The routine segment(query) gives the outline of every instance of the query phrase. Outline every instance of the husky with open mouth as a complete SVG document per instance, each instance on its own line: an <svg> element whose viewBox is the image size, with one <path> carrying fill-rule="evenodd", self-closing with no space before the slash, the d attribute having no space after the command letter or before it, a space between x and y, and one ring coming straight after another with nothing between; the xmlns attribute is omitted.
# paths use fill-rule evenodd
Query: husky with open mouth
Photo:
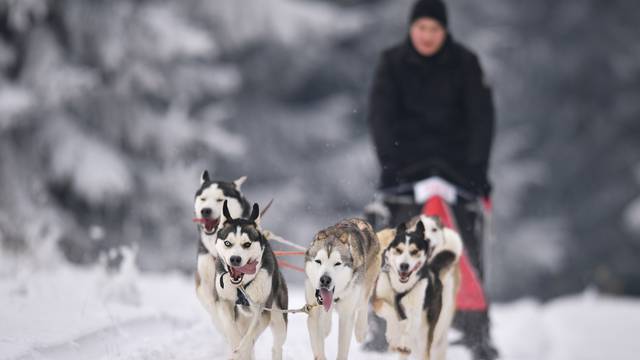
<svg viewBox="0 0 640 360"><path fill-rule="evenodd" d="M215 325L220 328L217 312L215 308L214 287L216 270L215 265L215 260L217 253L215 246L219 226L224 219L222 211L224 201L228 202L229 213L235 217L249 216L250 207L248 202L241 192L241 187L246 179L244 176L232 182L210 180L209 172L205 170L201 175L199 188L196 192L194 202L194 208L199 235L198 244L197 267L195 275L196 293L199 300L203 306L210 314Z"/></svg>
<svg viewBox="0 0 640 360"><path fill-rule="evenodd" d="M371 225L362 219L347 219L317 233L305 254L305 293L307 304L316 306L310 310L307 324L315 360L325 360L324 342L331 329L332 308L339 313L338 360L347 359L352 335L355 327L356 340L364 342L367 333L368 319L368 306L380 269L380 245Z"/></svg>
<svg viewBox="0 0 640 360"><path fill-rule="evenodd" d="M231 215L227 200L223 205L223 215L224 221L219 228L215 245L218 256L216 260L216 275L214 296L219 318L220 330L226 337L233 351L232 359L253 359L253 347L256 340L266 327L270 325L273 336L272 359L282 359L282 346L286 338L287 314L279 311L288 309L288 293L286 284L278 266L275 255L267 239L259 226L259 206L254 204L249 218L236 218Z"/></svg>
<svg viewBox="0 0 640 360"><path fill-rule="evenodd" d="M439 219L422 215L400 225L391 231L386 230L378 234L385 247L383 254L383 269L377 281L374 297L374 310L377 315L385 319L387 324L386 335L390 350L398 352L402 360L413 354L418 359L445 360L448 346L447 334L455 312L455 300L459 282L459 274L458 261L462 253L462 242L458 234L450 229L443 227Z"/></svg>

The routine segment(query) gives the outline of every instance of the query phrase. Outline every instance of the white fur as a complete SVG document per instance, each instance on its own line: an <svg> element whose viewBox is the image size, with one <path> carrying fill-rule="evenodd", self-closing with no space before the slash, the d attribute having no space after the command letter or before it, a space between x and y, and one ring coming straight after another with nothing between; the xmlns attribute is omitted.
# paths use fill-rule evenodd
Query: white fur
<svg viewBox="0 0 640 360"><path fill-rule="evenodd" d="M414 357L424 359L445 360L448 346L447 333L455 313L456 282L454 270L463 250L462 240L456 232L447 228L440 228L432 218L422 216L420 220L425 226L425 235L434 243L432 257L441 252L447 250L452 252L457 256L454 265L448 270L442 272L441 279L443 286L443 305L441 313L435 328L431 353L427 355L427 339L429 328L425 313L422 307L426 288L429 280L412 278L405 284L399 283L399 277L395 269L390 269L389 275L381 274L378 279L376 286L377 297L374 303L374 312L387 321L387 329L386 336L392 350L403 349L409 349ZM393 304L396 293L404 292L411 289L401 300L407 319L401 321ZM394 257L401 258L403 254L395 254L390 250L387 254L387 261L393 261ZM400 354L398 358L403 359L407 358L407 354Z"/></svg>
<svg viewBox="0 0 640 360"><path fill-rule="evenodd" d="M338 298L339 296L345 289L352 278L353 274L353 270L349 267L345 266L338 251L333 251L328 255L325 249L320 249L313 260L305 263L305 271L308 279L316 290L320 287L320 276L327 275L332 278L335 287L334 294L334 298ZM319 265L316 260L321 262Z"/></svg>
<svg viewBox="0 0 640 360"><path fill-rule="evenodd" d="M317 304L315 292L320 286L320 277L326 274L332 278L332 283L335 287L331 309L327 313L322 306L316 306L310 311L307 322L313 354L316 360L322 360L326 359L324 347L324 341L331 331L331 310L335 309L339 315L338 353L337 360L348 360L349 348L355 327L357 340L363 342L366 334L367 318L367 310L370 294L366 294L362 285L353 283L353 269L344 265L339 252L334 250L328 255L325 249L320 249L313 260L305 262L305 270L307 277L305 283L305 296L308 304ZM320 264L315 262L320 260Z"/></svg>
<svg viewBox="0 0 640 360"><path fill-rule="evenodd" d="M425 230L425 238L431 239L432 253L431 259L436 254L444 250L448 250L456 254L456 262L462 253L463 245L462 241L458 233L446 227L441 228L432 217L421 215L419 221L423 223ZM410 230L415 231L415 225Z"/></svg>
<svg viewBox="0 0 640 360"><path fill-rule="evenodd" d="M226 239L217 239L215 248L217 253L224 262L227 265L231 264L230 260L232 256L239 256L242 260L240 266L244 266L251 261L258 261L257 269L261 267L262 253L263 251L258 241L251 242L251 241L246 233L241 233L241 228L239 226L234 233L229 233ZM255 274L246 274L243 276L242 283L246 284L252 280L257 276L258 272L257 270ZM250 244L250 247L246 248L243 247L244 244Z"/></svg>
<svg viewBox="0 0 640 360"><path fill-rule="evenodd" d="M241 316L237 324L233 317L237 292L236 287L230 283L228 274L223 275L224 289L220 288L220 275L216 274L214 257L219 256L216 245L218 232L208 235L201 226L200 237L209 254L199 254L197 261L197 271L200 278L200 285L196 290L197 296L203 306L211 316L215 327L226 337L228 342L235 351L232 358L241 359L252 359L252 347L255 339L264 329L266 325L258 315L258 320L249 333L255 315L263 313L257 309ZM202 192L194 201L194 209L196 216L200 217L201 210L206 207L212 208L212 218L219 218L219 227L226 220L222 213L222 209L225 199L232 218L242 217L242 207L238 199L225 197L220 188L214 183ZM252 275L246 275L243 279L244 284L255 278L260 278L247 290L253 301L264 303L270 292L271 279L265 270L261 270L258 263L256 274ZM281 315L271 317L271 324L274 336L273 359L282 359L282 346L286 337L286 325ZM250 259L262 260L259 243L252 244L249 255L236 249L235 244L248 239L243 235L234 237L230 234L234 241L234 251L244 258L243 265ZM214 285L220 298L234 299L229 301L215 301L213 297ZM242 177L234 181L238 191L247 177ZM230 255L225 249L222 253L226 256L225 262L229 260ZM250 334L243 343L243 334ZM204 173L200 183L204 183Z"/></svg>
<svg viewBox="0 0 640 360"><path fill-rule="evenodd" d="M272 277L262 266L263 249L258 241L251 241L247 234L242 232L240 227L237 227L234 232L230 232L225 239L218 239L216 243L216 249L221 260L226 264L230 264L230 256L240 256L242 260L240 264L244 266L250 261L258 261L255 274L245 274L240 282L243 286L251 282L251 286L244 289L252 305L248 308L244 307L238 307L238 316L235 320L233 316L238 286L231 283L229 273L217 274L215 284L216 290L221 300L217 302L218 313L223 313L219 320L221 332L225 334L233 351L231 359L251 359L253 355L253 347L256 340L270 324L273 335L272 359L282 359L282 347L286 338L286 325L283 315L277 311L277 306L275 300L271 307L276 311L269 312L267 317L264 313L264 305L271 294L272 284ZM246 249L243 244L251 244ZM221 279L225 287L220 286Z"/></svg>

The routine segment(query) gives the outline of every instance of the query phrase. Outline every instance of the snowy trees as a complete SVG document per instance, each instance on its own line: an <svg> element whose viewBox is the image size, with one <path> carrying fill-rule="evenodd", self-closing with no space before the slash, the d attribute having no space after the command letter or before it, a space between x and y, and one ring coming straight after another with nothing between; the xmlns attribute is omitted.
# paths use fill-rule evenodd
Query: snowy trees
<svg viewBox="0 0 640 360"><path fill-rule="evenodd" d="M250 199L261 202L276 199L264 223L289 239L306 244L315 230L344 216L358 214L375 189L377 174L363 119L368 84L379 51L406 36L406 17L411 1L197 0L0 0L0 241L6 248L25 249L44 259L60 244L68 258L81 262L90 261L103 249L132 241L140 244L139 260L145 268L191 268L195 245L191 201L200 171L207 167L219 178L250 177L245 188ZM638 115L637 96L639 68L633 2L613 1L602 4L594 0L559 4L549 0L520 4L503 0L449 1L454 36L478 52L496 92L499 126L493 168L495 187L497 240L489 248L490 285L501 298L532 292L549 296L595 283L611 291L637 292L638 226ZM567 280L557 281L558 274L568 274Z"/></svg>

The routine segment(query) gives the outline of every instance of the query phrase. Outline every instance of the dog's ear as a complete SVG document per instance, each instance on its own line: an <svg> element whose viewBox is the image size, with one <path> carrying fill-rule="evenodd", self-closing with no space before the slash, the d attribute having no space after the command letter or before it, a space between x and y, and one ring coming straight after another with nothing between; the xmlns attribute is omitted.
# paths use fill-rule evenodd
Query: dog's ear
<svg viewBox="0 0 640 360"><path fill-rule="evenodd" d="M230 214L228 207L227 200L225 200L223 206L223 214L227 222L233 220Z"/></svg>
<svg viewBox="0 0 640 360"><path fill-rule="evenodd" d="M207 170L204 170L201 175L200 181L200 185L204 184L206 182L210 181L210 179L209 174Z"/></svg>
<svg viewBox="0 0 640 360"><path fill-rule="evenodd" d="M246 181L247 177L248 176L243 176L233 181L234 184L237 190L241 190L241 188L242 184Z"/></svg>
<svg viewBox="0 0 640 360"><path fill-rule="evenodd" d="M405 223L404 222L399 225L398 225L396 230L396 234L404 234L406 232L407 228Z"/></svg>
<svg viewBox="0 0 640 360"><path fill-rule="evenodd" d="M254 203L251 214L250 213L249 221L256 223L257 218L258 220L259 214L259 205L256 203Z"/></svg>
<svg viewBox="0 0 640 360"><path fill-rule="evenodd" d="M416 225L416 232L422 236L420 237L426 238L425 233L425 228L423 222L420 220L419 220Z"/></svg>

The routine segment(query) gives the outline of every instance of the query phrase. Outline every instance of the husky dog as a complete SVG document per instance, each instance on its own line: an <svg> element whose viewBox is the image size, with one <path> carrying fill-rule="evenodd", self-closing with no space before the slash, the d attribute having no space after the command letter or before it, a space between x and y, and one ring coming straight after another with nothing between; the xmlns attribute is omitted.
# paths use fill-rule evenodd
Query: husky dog
<svg viewBox="0 0 640 360"><path fill-rule="evenodd" d="M233 351L232 359L248 359L253 357L253 346L258 336L270 325L273 336L272 359L282 359L282 347L286 339L287 315L280 311L288 309L288 295L286 283L278 267L277 260L267 239L258 225L259 215L259 206L254 204L249 219L232 217L227 200L223 204L224 222L218 231L215 247L218 255L216 259L216 275L214 296L221 333L225 334Z"/></svg>
<svg viewBox="0 0 640 360"><path fill-rule="evenodd" d="M229 212L233 217L249 216L250 205L241 192L241 187L246 179L244 176L232 182L216 181L211 180L208 171L205 170L201 175L200 186L195 195L194 204L195 215L199 223L198 228L199 233L197 263L195 277L196 293L199 300L212 317L214 324L219 328L217 312L215 308L213 293L216 272L215 265L216 250L215 245L219 225L223 219L222 210L224 201L228 201Z"/></svg>
<svg viewBox="0 0 640 360"><path fill-rule="evenodd" d="M377 237L370 224L360 219L347 219L317 233L305 254L305 293L307 304L315 306L310 311L307 322L314 359L325 360L324 341L331 329L331 309L335 308L339 315L339 329L338 360L348 359L349 348L355 323L355 338L360 342L365 340L368 322L368 306L381 266L380 247Z"/></svg>
<svg viewBox="0 0 640 360"><path fill-rule="evenodd" d="M420 359L445 360L448 344L447 333L452 321L455 310L455 298L459 283L458 260L462 253L462 242L458 234L450 229L443 227L439 219L422 215L413 219L406 224L401 224L393 231L385 231L378 234L385 245L383 253L383 271L377 281L374 297L374 310L377 315L385 319L387 324L386 336L392 351L400 352L400 359L406 359L411 353Z"/></svg>

